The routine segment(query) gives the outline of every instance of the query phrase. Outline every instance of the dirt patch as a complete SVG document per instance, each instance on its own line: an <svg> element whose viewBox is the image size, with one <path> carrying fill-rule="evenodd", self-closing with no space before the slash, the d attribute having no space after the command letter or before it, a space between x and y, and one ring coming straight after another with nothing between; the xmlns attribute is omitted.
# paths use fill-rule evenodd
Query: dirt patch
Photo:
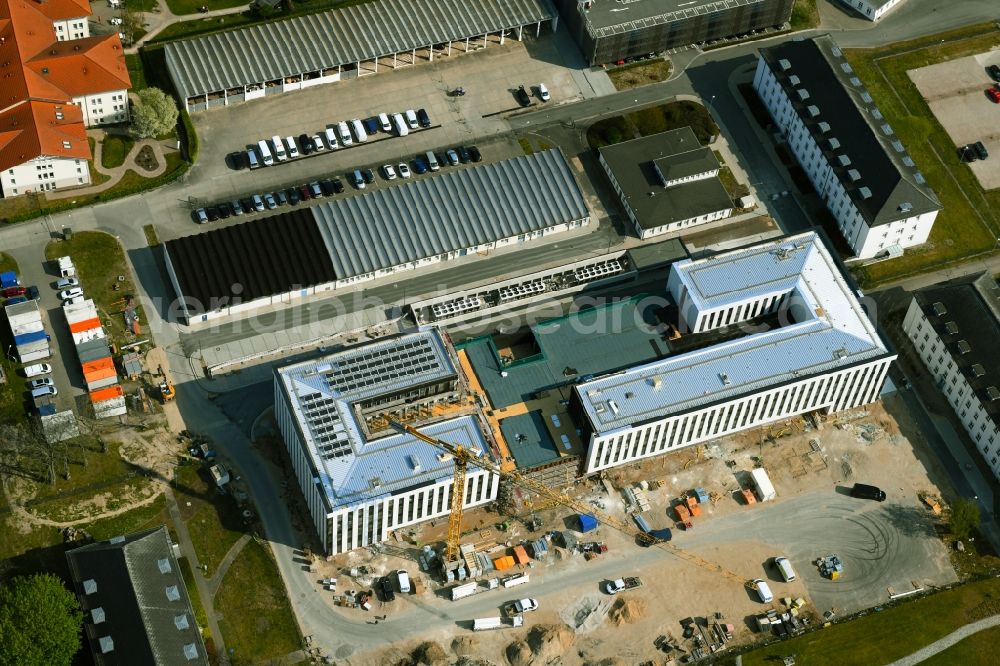
<svg viewBox="0 0 1000 666"><path fill-rule="evenodd" d="M150 172L154 171L159 167L159 163L154 152L150 146L146 145L141 148L135 159L136 164L145 171Z"/></svg>
<svg viewBox="0 0 1000 666"><path fill-rule="evenodd" d="M560 615L561 619L571 628L578 633L586 633L596 628L602 624L608 612L610 604L607 599L594 595L588 595L581 598L575 603L566 607Z"/></svg>
<svg viewBox="0 0 1000 666"><path fill-rule="evenodd" d="M622 597L615 601L610 610L608 616L614 625L619 626L636 622L644 616L646 609L646 604L642 599L635 597Z"/></svg>

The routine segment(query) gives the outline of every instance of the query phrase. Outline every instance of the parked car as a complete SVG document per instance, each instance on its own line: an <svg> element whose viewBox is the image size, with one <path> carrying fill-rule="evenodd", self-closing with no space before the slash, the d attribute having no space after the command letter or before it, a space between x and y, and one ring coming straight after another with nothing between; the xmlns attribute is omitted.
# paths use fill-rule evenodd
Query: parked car
<svg viewBox="0 0 1000 666"><path fill-rule="evenodd" d="M1000 103L1000 91L995 86L990 88L986 89L985 93L990 100L994 103Z"/></svg>
<svg viewBox="0 0 1000 666"><path fill-rule="evenodd" d="M303 184L298 188L302 201L308 201L312 199L312 193L310 188L307 184Z"/></svg>
<svg viewBox="0 0 1000 666"><path fill-rule="evenodd" d="M263 196L264 202L267 209L270 210L277 208L277 203L272 193L265 193Z"/></svg>
<svg viewBox="0 0 1000 666"><path fill-rule="evenodd" d="M333 128L327 127L324 133L328 145L331 150L338 149L339 145Z"/></svg>
<svg viewBox="0 0 1000 666"><path fill-rule="evenodd" d="M452 166L457 166L460 162L458 153L453 149L449 149L446 154L447 156L447 162Z"/></svg>
<svg viewBox="0 0 1000 666"><path fill-rule="evenodd" d="M294 206L301 202L301 198L298 189L294 187L287 188L287 194L290 204Z"/></svg>
<svg viewBox="0 0 1000 666"><path fill-rule="evenodd" d="M974 149L977 155L980 160L985 160L990 156L985 146L982 141L977 141L974 145Z"/></svg>
<svg viewBox="0 0 1000 666"><path fill-rule="evenodd" d="M194 213L196 221L200 224L204 224L208 222L208 217L207 212L205 208L198 208Z"/></svg>
<svg viewBox="0 0 1000 666"><path fill-rule="evenodd" d="M539 83L537 86L538 97L542 102L546 102L550 100L550 94L547 88L544 83Z"/></svg>
<svg viewBox="0 0 1000 666"><path fill-rule="evenodd" d="M37 377L41 375L52 373L52 365L45 363L36 364L27 366L23 370L26 378L30 378Z"/></svg>
<svg viewBox="0 0 1000 666"><path fill-rule="evenodd" d="M410 129L417 129L419 125L418 119L416 113L413 109L409 109L404 112L406 122Z"/></svg>
<svg viewBox="0 0 1000 666"><path fill-rule="evenodd" d="M963 162L970 163L975 161L978 159L973 144L969 144L962 146L958 149L959 155Z"/></svg>
<svg viewBox="0 0 1000 666"><path fill-rule="evenodd" d="M752 587L756 592L760 601L763 603L771 603L774 597L767 584L763 579L754 579L752 582Z"/></svg>
<svg viewBox="0 0 1000 666"><path fill-rule="evenodd" d="M254 201L251 197L245 197L240 200L241 206L244 212L250 214L256 212L255 208Z"/></svg>
<svg viewBox="0 0 1000 666"><path fill-rule="evenodd" d="M303 155L307 155L311 154L314 150L314 148L311 137L304 133L299 135L298 140L298 144L300 147Z"/></svg>
<svg viewBox="0 0 1000 666"><path fill-rule="evenodd" d="M314 134L311 138L312 145L315 152L321 152L325 150L325 147L322 139L319 134Z"/></svg>
<svg viewBox="0 0 1000 666"><path fill-rule="evenodd" d="M228 204L221 204L215 207L220 218L223 219L228 219L232 213L230 208Z"/></svg>
<svg viewBox="0 0 1000 666"><path fill-rule="evenodd" d="M994 80L1000 82L1000 65L993 64L986 67L986 71L989 76Z"/></svg>
<svg viewBox="0 0 1000 666"><path fill-rule="evenodd" d="M56 386L43 386L31 390L31 394L33 398L37 398L45 396L52 396L57 395L58 392Z"/></svg>
<svg viewBox="0 0 1000 666"><path fill-rule="evenodd" d="M397 175L394 168L391 164L386 164L381 167L382 174L385 179L390 181L396 179Z"/></svg>
<svg viewBox="0 0 1000 666"><path fill-rule="evenodd" d="M439 165L440 166L447 166L449 163L449 159L445 151L441 151L434 154ZM435 170L432 165L429 165L431 170Z"/></svg>
<svg viewBox="0 0 1000 666"><path fill-rule="evenodd" d="M332 196L335 194L335 190L332 179L326 178L318 182L322 190L324 196Z"/></svg>
<svg viewBox="0 0 1000 666"><path fill-rule="evenodd" d="M410 580L408 574L405 570L398 570L397 575L400 591L401 593L406 594L411 592Z"/></svg>
<svg viewBox="0 0 1000 666"><path fill-rule="evenodd" d="M323 192L321 187L318 181L313 181L308 184L308 186L313 198L323 198Z"/></svg>
<svg viewBox="0 0 1000 666"><path fill-rule="evenodd" d="M377 117L371 117L362 121L366 130L369 135L376 135L381 127L381 125Z"/></svg>
<svg viewBox="0 0 1000 666"><path fill-rule="evenodd" d="M58 292L59 298L64 301L68 299L71 299L83 296L83 290L78 287L67 289Z"/></svg>
<svg viewBox="0 0 1000 666"><path fill-rule="evenodd" d="M279 207L289 204L289 198L284 190L279 190L275 193L277 201Z"/></svg>
<svg viewBox="0 0 1000 666"><path fill-rule="evenodd" d="M391 121L386 113L379 113L377 117L382 131L387 133L391 133L393 128Z"/></svg>
<svg viewBox="0 0 1000 666"><path fill-rule="evenodd" d="M362 169L362 173L364 180L365 184L371 184L375 183L375 175L374 171L370 168Z"/></svg>
<svg viewBox="0 0 1000 666"><path fill-rule="evenodd" d="M411 172L408 166L405 162L400 162L397 166L397 170L400 177L405 179L411 177Z"/></svg>
<svg viewBox="0 0 1000 666"><path fill-rule="evenodd" d="M48 386L54 386L54 380L49 377L41 377L43 378L32 379L28 384L29 389L33 390L37 388Z"/></svg>
<svg viewBox="0 0 1000 666"><path fill-rule="evenodd" d="M462 164L468 163L471 159L471 155L465 146L460 146L455 149L458 154L460 160Z"/></svg>
<svg viewBox="0 0 1000 666"><path fill-rule="evenodd" d="M205 208L206 213L209 221L212 222L217 221L220 217L217 207L213 206L210 206Z"/></svg>
<svg viewBox="0 0 1000 666"><path fill-rule="evenodd" d="M366 181L362 172L360 169L355 169L349 176L354 185L357 189L365 189L366 185Z"/></svg>
<svg viewBox="0 0 1000 666"><path fill-rule="evenodd" d="M13 286L3 289L1 293L3 297L8 298L16 297L25 295L26 291L25 287L19 286ZM75 286L79 283L74 282L74 284L65 286ZM62 280L70 279L72 278L65 278Z"/></svg>
<svg viewBox="0 0 1000 666"><path fill-rule="evenodd" d="M233 215L240 216L244 214L244 211L240 201L238 200L234 200L229 203Z"/></svg>
<svg viewBox="0 0 1000 666"><path fill-rule="evenodd" d="M295 142L292 136L285 137L286 148L288 153L289 158L298 158L300 154L297 147Z"/></svg>
<svg viewBox="0 0 1000 666"><path fill-rule="evenodd" d="M395 599L395 594L390 576L386 576L380 579L380 586L382 593L384 602L391 602Z"/></svg>
<svg viewBox="0 0 1000 666"><path fill-rule="evenodd" d="M428 169L427 164L424 158L419 156L413 159L414 171L418 174L422 174L426 173Z"/></svg>
<svg viewBox="0 0 1000 666"><path fill-rule="evenodd" d="M344 186L339 176L332 179L333 185L334 193L339 194L344 191Z"/></svg>
<svg viewBox="0 0 1000 666"><path fill-rule="evenodd" d="M518 102L522 106L528 106L531 102L530 97L524 86L525 85L520 85L515 92L515 96Z"/></svg>
<svg viewBox="0 0 1000 666"><path fill-rule="evenodd" d="M37 286L29 286L27 288L26 297L31 300L37 300L41 297Z"/></svg>
<svg viewBox="0 0 1000 666"><path fill-rule="evenodd" d="M537 610L539 606L537 600L529 598L521 599L516 601L511 604L514 612L517 613L524 613Z"/></svg>
<svg viewBox="0 0 1000 666"><path fill-rule="evenodd" d="M260 212L265 211L265 206L264 201L261 195L257 194L252 196L253 207L255 211Z"/></svg>
<svg viewBox="0 0 1000 666"><path fill-rule="evenodd" d="M416 111L419 124L422 128L427 128L431 126L431 122L428 114L425 109L421 108Z"/></svg>
<svg viewBox="0 0 1000 666"><path fill-rule="evenodd" d="M473 145L468 147L468 151L472 162L477 163L482 160L482 156L480 151L477 147Z"/></svg>

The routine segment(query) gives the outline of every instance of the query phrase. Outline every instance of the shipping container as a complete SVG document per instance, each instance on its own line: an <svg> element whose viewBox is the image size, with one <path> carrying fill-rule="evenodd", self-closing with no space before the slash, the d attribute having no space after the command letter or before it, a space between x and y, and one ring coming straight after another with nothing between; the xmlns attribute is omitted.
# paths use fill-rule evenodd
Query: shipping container
<svg viewBox="0 0 1000 666"><path fill-rule="evenodd" d="M104 358L82 364L82 369L85 380L89 383L94 380L105 378L109 376L116 377L117 375L113 360L110 356Z"/></svg>
<svg viewBox="0 0 1000 666"><path fill-rule="evenodd" d="M77 333L101 327L101 323L98 317L93 317L74 322L70 322L70 331L73 333Z"/></svg>
<svg viewBox="0 0 1000 666"><path fill-rule="evenodd" d="M471 596L477 593L478 589L478 583L474 582L463 584L451 588L451 600L456 601Z"/></svg>
<svg viewBox="0 0 1000 666"><path fill-rule="evenodd" d="M500 571L512 568L515 566L515 561L513 557L509 556L502 556L504 557L497 558L492 561L496 570Z"/></svg>
<svg viewBox="0 0 1000 666"><path fill-rule="evenodd" d="M503 579L502 584L505 588L509 588L528 583L530 579L528 574L525 573L507 577Z"/></svg>
<svg viewBox="0 0 1000 666"><path fill-rule="evenodd" d="M639 514L633 515L633 519L636 524L643 532L647 533L651 532L651 528L646 520Z"/></svg>
<svg viewBox="0 0 1000 666"><path fill-rule="evenodd" d="M34 350L29 352L27 351L18 350L18 357L21 363L28 363L47 359L51 357L51 352L47 344L43 349Z"/></svg>
<svg viewBox="0 0 1000 666"><path fill-rule="evenodd" d="M14 340L15 345L19 347L43 340L47 340L47 333L43 330L36 331L15 335Z"/></svg>
<svg viewBox="0 0 1000 666"><path fill-rule="evenodd" d="M516 563L522 565L526 565L530 560L525 549L522 545L514 546L513 552Z"/></svg>
<svg viewBox="0 0 1000 666"><path fill-rule="evenodd" d="M598 525L598 521L594 516L587 514L579 514L578 517L581 532L588 532L597 529Z"/></svg>
<svg viewBox="0 0 1000 666"><path fill-rule="evenodd" d="M751 473L751 479L756 489L758 500L762 502L772 500L776 498L776 492L766 472L763 468L755 468Z"/></svg>
<svg viewBox="0 0 1000 666"><path fill-rule="evenodd" d="M115 385L109 387L96 390L91 392L90 396L92 403L97 403L118 398L122 398L124 394L122 387L119 385Z"/></svg>
<svg viewBox="0 0 1000 666"><path fill-rule="evenodd" d="M15 337L27 333L31 333L44 330L44 326L40 318L37 320L26 322L11 326L12 333Z"/></svg>

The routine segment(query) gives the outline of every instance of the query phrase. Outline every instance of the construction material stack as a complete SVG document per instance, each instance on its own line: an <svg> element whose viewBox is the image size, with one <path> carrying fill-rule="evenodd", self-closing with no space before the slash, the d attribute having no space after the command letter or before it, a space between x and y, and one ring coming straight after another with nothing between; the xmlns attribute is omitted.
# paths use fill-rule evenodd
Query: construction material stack
<svg viewBox="0 0 1000 666"><path fill-rule="evenodd" d="M75 346L96 418L108 418L126 414L126 409L123 390L120 385L106 334L101 324L96 307L92 299L86 299L79 302L64 305L63 309Z"/></svg>
<svg viewBox="0 0 1000 666"><path fill-rule="evenodd" d="M32 300L9 305L4 308L9 323L18 357L21 363L28 363L45 359L51 356L49 337L44 328L40 312L36 302Z"/></svg>

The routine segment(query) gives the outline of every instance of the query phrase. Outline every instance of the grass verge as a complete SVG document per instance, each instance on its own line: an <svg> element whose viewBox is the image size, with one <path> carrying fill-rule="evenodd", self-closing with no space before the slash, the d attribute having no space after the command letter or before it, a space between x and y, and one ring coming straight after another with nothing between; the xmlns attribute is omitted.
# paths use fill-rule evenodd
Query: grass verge
<svg viewBox="0 0 1000 666"><path fill-rule="evenodd" d="M996 663L996 646L1000 640L1000 628L995 627L990 629L984 630L964 639L955 645L922 662L920 666L953 666L957 664L964 666L988 666Z"/></svg>
<svg viewBox="0 0 1000 666"><path fill-rule="evenodd" d="M518 138L518 142L521 148L525 155L529 155L533 154L534 150L532 146L530 141L525 137Z"/></svg>
<svg viewBox="0 0 1000 666"><path fill-rule="evenodd" d="M817 0L795 0L790 21L790 26L792 31L803 30L817 27L819 24L819 15L817 7Z"/></svg>
<svg viewBox="0 0 1000 666"><path fill-rule="evenodd" d="M814 666L847 666L891 663L939 639L966 624L1000 612L1000 579L991 578L901 603L897 606L825 628L744 654L742 663L746 666L765 666L780 662L783 656L795 653L797 662ZM970 663L961 661L939 663Z"/></svg>
<svg viewBox="0 0 1000 666"><path fill-rule="evenodd" d="M218 10L247 5L246 0L167 0L167 4L173 14L179 16L187 14L197 14L200 7L205 6L211 11Z"/></svg>
<svg viewBox="0 0 1000 666"><path fill-rule="evenodd" d="M882 112L939 198L944 209L939 212L928 245L908 251L901 257L860 268L857 273L862 286L871 286L947 265L981 254L992 252L1000 235L1000 190L984 191L971 171L956 155L956 147L907 75L908 70L989 51L1000 46L1000 34L992 23L981 24L875 49L846 50L845 55L878 103Z"/></svg>
<svg viewBox="0 0 1000 666"><path fill-rule="evenodd" d="M634 88L653 83L664 81L669 78L672 69L671 62L661 58L634 63L614 68L608 71L608 75L617 90L624 90Z"/></svg>
<svg viewBox="0 0 1000 666"><path fill-rule="evenodd" d="M142 227L149 247L155 247L159 245L158 235L154 224L148 224Z"/></svg>
<svg viewBox="0 0 1000 666"><path fill-rule="evenodd" d="M594 149L643 136L647 136L686 126L690 126L702 144L707 144L713 135L717 135L719 130L706 108L700 104L689 101L681 101L646 108L621 116L616 116L598 121L589 128L587 134L588 143Z"/></svg>
<svg viewBox="0 0 1000 666"><path fill-rule="evenodd" d="M211 635L208 625L207 614L205 610L199 593L197 587L191 565L186 557L182 557L178 560L189 596L191 600L196 622L202 630L202 635L206 638Z"/></svg>
<svg viewBox="0 0 1000 666"><path fill-rule="evenodd" d="M200 563L208 566L207 575L212 576L231 546L245 533L238 506L229 494L220 494L210 479L207 468L199 463L178 465L175 480L175 493L182 518L187 526L191 541Z"/></svg>
<svg viewBox="0 0 1000 666"><path fill-rule="evenodd" d="M46 258L51 261L60 256L69 256L73 259L85 295L93 299L98 310L107 335L120 346L132 342L134 337L131 332L126 332L122 301L126 296L135 294L134 281L121 247L114 237L98 231L85 231L74 234L70 240L51 241L46 248ZM141 306L137 305L136 309L140 322L146 322ZM142 337L149 337L149 331L145 330Z"/></svg>
<svg viewBox="0 0 1000 666"><path fill-rule="evenodd" d="M268 548L255 541L250 541L231 565L214 600L215 609L223 616L219 623L227 648L235 650L232 655L233 663L259 663L281 658L301 647L301 637L276 566Z"/></svg>
<svg viewBox="0 0 1000 666"><path fill-rule="evenodd" d="M135 140L130 137L116 134L107 134L102 143L102 151L101 162L103 167L107 169L116 168L124 164L125 159L135 144Z"/></svg>

